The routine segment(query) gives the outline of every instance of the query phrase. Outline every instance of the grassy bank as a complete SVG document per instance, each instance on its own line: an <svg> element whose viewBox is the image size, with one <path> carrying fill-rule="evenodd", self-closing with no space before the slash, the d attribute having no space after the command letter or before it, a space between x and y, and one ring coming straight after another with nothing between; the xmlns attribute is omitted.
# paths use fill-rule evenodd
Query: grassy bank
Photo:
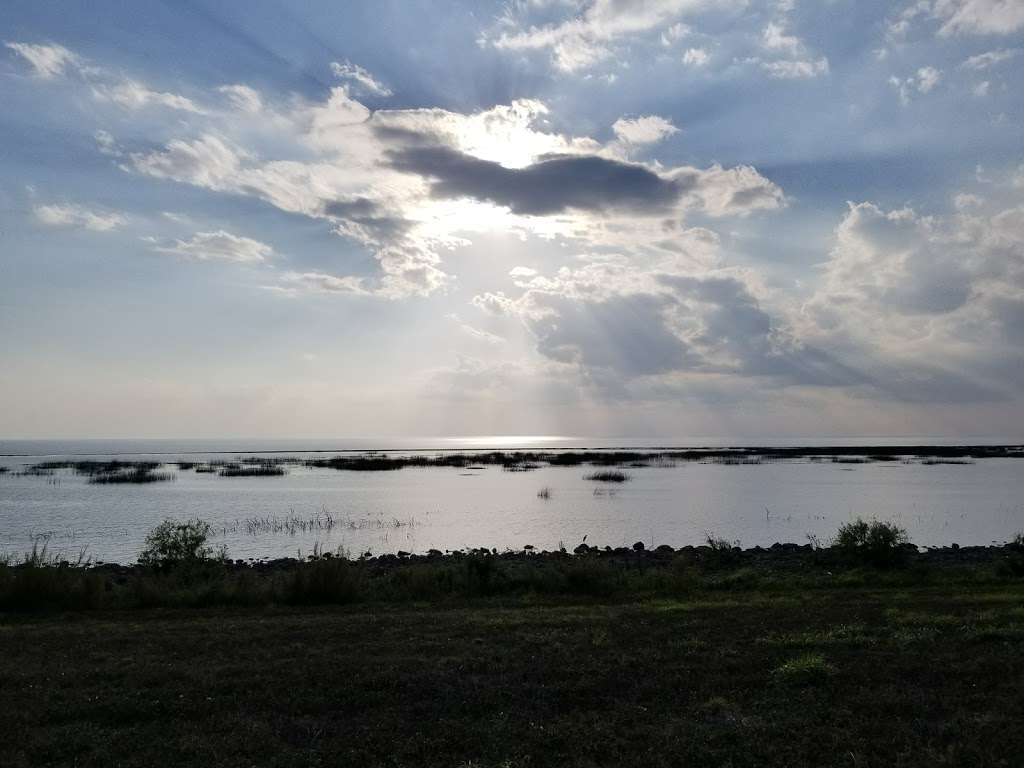
<svg viewBox="0 0 1024 768"><path fill-rule="evenodd" d="M594 548L582 545L570 552L436 552L351 559L318 553L304 561L232 562L208 543L209 526L199 521L166 521L151 532L138 566L65 564L38 550L23 562L0 565L0 765L256 765L465 766L1016 766L1024 753L1024 539L1002 546L918 551L895 526L859 520L841 527L831 547L785 545L741 550L717 538L698 548Z"/></svg>
<svg viewBox="0 0 1024 768"><path fill-rule="evenodd" d="M1024 589L1018 581L981 587L968 585L707 591L671 598L497 596L437 604L357 605L348 607L117 611L55 616L6 616L0 620L0 765L194 765L585 766L604 765L855 766L1018 765L1023 753Z"/></svg>
<svg viewBox="0 0 1024 768"><path fill-rule="evenodd" d="M232 561L206 543L205 537L195 533L184 543L175 541L170 562L149 554L137 565L68 563L37 550L23 561L0 564L0 611L27 613L193 607L356 604L385 605L427 601L443 606L478 598L543 599L595 598L632 601L749 590L771 593L867 588L988 588L1024 582L1024 546L1018 541L1005 546L950 548L920 552L914 546L889 539L877 547L848 545L819 548L789 544L742 550L723 540L710 539L707 545L677 549L665 546L656 549L576 547L575 553L477 550L419 555L403 553L353 559L330 553L316 553L303 560ZM183 559L182 552L199 553L197 557Z"/></svg>

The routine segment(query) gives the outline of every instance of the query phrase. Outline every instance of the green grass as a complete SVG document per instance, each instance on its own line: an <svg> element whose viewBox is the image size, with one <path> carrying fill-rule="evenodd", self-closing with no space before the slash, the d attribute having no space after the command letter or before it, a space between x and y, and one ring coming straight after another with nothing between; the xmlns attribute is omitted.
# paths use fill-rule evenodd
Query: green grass
<svg viewBox="0 0 1024 768"><path fill-rule="evenodd" d="M129 766L157 765L564 766L1013 766L1024 752L1024 696L1024 584L1008 583L983 589L961 586L712 592L670 599L478 597L451 604L359 604L346 606L117 611L41 616L0 616L0 764L17 768L30 765ZM934 630L910 642L901 633L923 627Z"/></svg>

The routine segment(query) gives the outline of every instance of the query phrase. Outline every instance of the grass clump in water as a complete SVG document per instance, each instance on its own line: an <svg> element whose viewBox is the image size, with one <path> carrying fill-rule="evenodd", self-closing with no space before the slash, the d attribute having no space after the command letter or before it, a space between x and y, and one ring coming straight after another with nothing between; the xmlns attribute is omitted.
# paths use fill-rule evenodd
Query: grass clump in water
<svg viewBox="0 0 1024 768"><path fill-rule="evenodd" d="M621 471L615 470L601 470L584 476L585 480L600 482L623 483L631 479L629 475Z"/></svg>
<svg viewBox="0 0 1024 768"><path fill-rule="evenodd" d="M287 474L284 468L276 465L268 464L260 464L256 465L225 466L218 473L220 477L255 477L282 476Z"/></svg>

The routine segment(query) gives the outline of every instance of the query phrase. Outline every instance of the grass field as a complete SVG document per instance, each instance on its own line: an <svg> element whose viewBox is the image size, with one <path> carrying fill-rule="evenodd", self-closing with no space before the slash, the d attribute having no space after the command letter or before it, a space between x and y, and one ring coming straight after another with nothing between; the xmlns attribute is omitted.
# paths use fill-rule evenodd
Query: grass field
<svg viewBox="0 0 1024 768"><path fill-rule="evenodd" d="M42 616L0 615L0 766L266 765L475 766L1018 766L1024 758L1024 583L1003 584L699 592L675 599L505 597L461 600L456 604L406 604L311 608L142 609Z"/></svg>

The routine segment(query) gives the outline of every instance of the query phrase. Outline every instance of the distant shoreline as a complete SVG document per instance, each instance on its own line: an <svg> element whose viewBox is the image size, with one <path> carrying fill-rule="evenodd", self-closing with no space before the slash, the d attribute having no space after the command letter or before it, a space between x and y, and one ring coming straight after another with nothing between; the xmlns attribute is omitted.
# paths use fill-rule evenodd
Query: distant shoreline
<svg viewBox="0 0 1024 768"><path fill-rule="evenodd" d="M1024 444L954 444L859 445L745 446L671 445L545 448L508 448L504 449L461 447L385 448L376 449L354 448L314 448L153 451L14 453L0 453L0 458L15 458L61 456L127 456L261 455L329 454L364 455L384 454L393 455L432 453L448 455L458 454L491 455L540 455L632 453L667 456L680 459L720 456L785 456L791 458L806 458L818 456L883 455L914 457L947 456L955 457L994 458L1003 457L1024 458Z"/></svg>

